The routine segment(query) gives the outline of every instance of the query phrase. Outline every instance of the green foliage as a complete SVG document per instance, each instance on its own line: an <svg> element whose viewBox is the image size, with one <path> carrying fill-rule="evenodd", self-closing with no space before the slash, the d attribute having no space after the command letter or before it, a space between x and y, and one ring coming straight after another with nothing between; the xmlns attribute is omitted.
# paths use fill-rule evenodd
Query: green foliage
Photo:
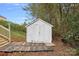
<svg viewBox="0 0 79 59"><path fill-rule="evenodd" d="M68 32L70 33L66 33L63 37L64 39L63 40L67 42L65 43L68 43L74 47L75 47L75 48L79 46L79 33L78 33Z"/></svg>
<svg viewBox="0 0 79 59"><path fill-rule="evenodd" d="M25 27L23 25L19 25L17 24L11 23L11 29L15 31L17 31L26 32Z"/></svg>
<svg viewBox="0 0 79 59"><path fill-rule="evenodd" d="M13 31L17 31L20 32L18 31L25 32L26 31L24 26L22 25L14 24L14 23L2 20L0 20L0 25L2 25L8 28L8 26L9 22L11 26L11 30Z"/></svg>
<svg viewBox="0 0 79 59"><path fill-rule="evenodd" d="M69 28L68 33L67 31L64 35L63 33L64 40L71 44L72 46L77 47L79 46L79 21L78 17L79 19L79 14L77 13L70 15L68 19L68 24Z"/></svg>

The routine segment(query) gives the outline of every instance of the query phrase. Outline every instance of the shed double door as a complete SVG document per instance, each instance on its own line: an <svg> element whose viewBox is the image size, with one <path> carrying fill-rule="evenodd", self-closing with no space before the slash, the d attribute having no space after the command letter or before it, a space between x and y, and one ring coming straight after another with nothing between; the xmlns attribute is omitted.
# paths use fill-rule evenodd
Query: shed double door
<svg viewBox="0 0 79 59"><path fill-rule="evenodd" d="M35 33L35 41L38 43L43 43L47 42L49 38L48 37L47 35L50 35L46 33L48 33L48 28L47 30L45 26L42 26L42 24L35 26L37 27Z"/></svg>

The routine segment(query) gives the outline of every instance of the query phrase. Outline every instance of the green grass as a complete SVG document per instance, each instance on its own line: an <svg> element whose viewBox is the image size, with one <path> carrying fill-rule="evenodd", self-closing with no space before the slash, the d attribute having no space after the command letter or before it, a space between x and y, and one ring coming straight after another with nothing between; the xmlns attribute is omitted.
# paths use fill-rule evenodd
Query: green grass
<svg viewBox="0 0 79 59"><path fill-rule="evenodd" d="M11 31L11 40L14 41L25 41L25 32L17 31Z"/></svg>
<svg viewBox="0 0 79 59"><path fill-rule="evenodd" d="M20 31L12 31L11 34L13 36L24 37L25 37L25 33Z"/></svg>

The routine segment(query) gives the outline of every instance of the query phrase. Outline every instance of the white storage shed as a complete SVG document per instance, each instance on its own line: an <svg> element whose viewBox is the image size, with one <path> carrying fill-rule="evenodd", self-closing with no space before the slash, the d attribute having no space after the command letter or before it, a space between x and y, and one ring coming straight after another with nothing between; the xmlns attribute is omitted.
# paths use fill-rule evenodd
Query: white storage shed
<svg viewBox="0 0 79 59"><path fill-rule="evenodd" d="M52 43L52 29L53 25L50 24L45 21L40 19L35 19L37 20L34 20L29 24L26 26L26 32L27 30L26 35L26 40L27 42L36 43Z"/></svg>

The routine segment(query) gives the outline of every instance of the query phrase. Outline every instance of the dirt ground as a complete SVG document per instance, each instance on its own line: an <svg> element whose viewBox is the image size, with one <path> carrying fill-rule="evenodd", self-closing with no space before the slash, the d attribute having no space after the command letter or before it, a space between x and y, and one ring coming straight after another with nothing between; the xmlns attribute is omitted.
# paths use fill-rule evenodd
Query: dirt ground
<svg viewBox="0 0 79 59"><path fill-rule="evenodd" d="M53 42L55 44L54 51L40 52L9 52L11 53L4 52L0 52L0 56L74 56L75 54L75 50L68 45L69 44L66 45L62 42L60 37L56 37Z"/></svg>

